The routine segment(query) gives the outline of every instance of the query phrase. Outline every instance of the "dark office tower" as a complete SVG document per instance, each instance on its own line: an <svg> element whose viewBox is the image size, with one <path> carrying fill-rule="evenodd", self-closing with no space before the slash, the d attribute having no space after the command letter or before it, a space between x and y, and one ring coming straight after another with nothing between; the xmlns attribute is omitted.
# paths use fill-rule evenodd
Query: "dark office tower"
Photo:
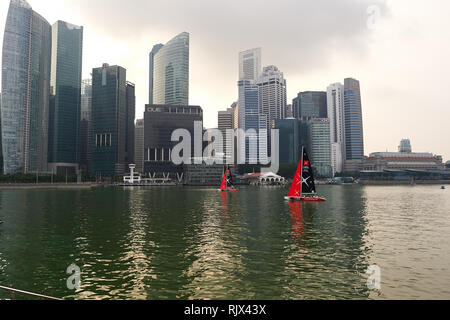
<svg viewBox="0 0 450 320"><path fill-rule="evenodd" d="M195 121L203 122L203 112L201 107L197 106L182 106L160 105L146 105L144 116L144 171L146 174L151 173L170 173L174 179L173 175L176 171L175 166L172 162L172 151L174 147L179 142L171 142L172 133L177 129L186 129L191 134L191 156L194 157L194 145L195 141L194 126Z"/></svg>
<svg viewBox="0 0 450 320"><path fill-rule="evenodd" d="M345 138L345 152L344 171L351 172L359 171L361 167L361 162L364 156L363 124L362 115L362 105L361 100L360 85L359 81L351 78L344 79L344 116Z"/></svg>
<svg viewBox="0 0 450 320"><path fill-rule="evenodd" d="M80 170L85 173L89 172L89 134L90 122L91 118L92 100L92 79L86 79L88 80L83 80L81 88L81 110L80 117L79 140L80 169Z"/></svg>
<svg viewBox="0 0 450 320"><path fill-rule="evenodd" d="M313 92L302 92L298 94L297 98L293 99L293 116L298 119L303 118L327 118L327 92Z"/></svg>
<svg viewBox="0 0 450 320"><path fill-rule="evenodd" d="M134 104L134 96L132 100L129 93L134 90L134 86L126 81L126 70L119 66L110 66L106 63L100 68L93 69L92 78L92 106L90 132L89 147L91 161L90 166L90 171L92 175L99 176L107 176L111 177L121 175L128 171L127 166L127 151L128 135L127 124L129 111L134 113L134 106L127 105L129 102Z"/></svg>
<svg viewBox="0 0 450 320"><path fill-rule="evenodd" d="M125 160L128 166L130 164L135 164L135 158L134 154L135 150L135 100L136 102L135 93L135 84L128 82L126 84L126 98L127 102L126 123L126 137L127 135L126 144L126 148L125 150L126 154L126 158Z"/></svg>
<svg viewBox="0 0 450 320"><path fill-rule="evenodd" d="M2 138L5 174L28 173L39 171L45 171L47 167L49 90L51 55L51 27L45 19L32 10L31 6L24 0L11 0L5 28L2 55L2 96L1 119Z"/></svg>
<svg viewBox="0 0 450 320"><path fill-rule="evenodd" d="M80 160L79 149L79 138L81 91L82 51L83 37L83 27L76 26L62 21L57 21L52 27L52 53L51 76L50 86L53 99L50 110L49 133L49 170L61 174L69 173L73 174L77 173Z"/></svg>
<svg viewBox="0 0 450 320"><path fill-rule="evenodd" d="M140 173L143 173L144 163L144 119L138 119L137 121L136 119L135 130L135 153L134 155L135 159L136 171Z"/></svg>
<svg viewBox="0 0 450 320"><path fill-rule="evenodd" d="M292 118L288 119L282 119L276 120L275 125L275 129L279 129L279 141L281 142L279 146L279 162L283 164L297 164L300 160L301 149L300 138L300 133L299 120Z"/></svg>
<svg viewBox="0 0 450 320"><path fill-rule="evenodd" d="M163 46L163 44L158 44L153 47L153 48L149 55L149 104L153 104L153 95L154 77L154 73L153 75L154 69L154 58L156 54Z"/></svg>

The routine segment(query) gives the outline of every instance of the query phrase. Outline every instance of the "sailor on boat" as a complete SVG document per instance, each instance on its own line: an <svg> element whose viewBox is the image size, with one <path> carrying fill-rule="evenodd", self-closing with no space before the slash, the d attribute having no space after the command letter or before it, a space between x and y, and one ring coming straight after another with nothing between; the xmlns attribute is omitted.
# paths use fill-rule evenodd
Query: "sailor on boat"
<svg viewBox="0 0 450 320"><path fill-rule="evenodd" d="M313 174L312 166L307 153L304 147L302 147L302 156L299 164L292 184L288 196L284 199L291 201L301 201L320 202L327 200L317 195L315 186L315 182Z"/></svg>
<svg viewBox="0 0 450 320"><path fill-rule="evenodd" d="M226 168L223 176L221 185L219 191L222 192L235 192L240 191L233 186L232 176L230 171L229 168Z"/></svg>

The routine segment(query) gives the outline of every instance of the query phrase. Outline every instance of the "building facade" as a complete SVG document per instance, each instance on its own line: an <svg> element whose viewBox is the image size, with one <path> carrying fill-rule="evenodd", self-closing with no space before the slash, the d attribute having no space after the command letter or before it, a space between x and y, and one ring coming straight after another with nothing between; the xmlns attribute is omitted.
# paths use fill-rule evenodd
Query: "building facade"
<svg viewBox="0 0 450 320"><path fill-rule="evenodd" d="M93 69L92 80L92 107L89 146L91 158L90 170L92 175L98 176L119 176L126 173L129 165L127 154L127 145L130 140L128 126L129 118L128 113L134 113L134 98L130 98L130 92L134 92L134 85L126 81L126 70L119 66L111 66L105 64L100 68Z"/></svg>
<svg viewBox="0 0 450 320"><path fill-rule="evenodd" d="M299 120L292 118L288 118L286 119L281 119L276 121L275 125L275 129L279 129L279 139L280 143L279 148L279 162L282 164L295 164L299 163L301 154L300 131Z"/></svg>
<svg viewBox="0 0 450 320"><path fill-rule="evenodd" d="M344 171L347 172L356 172L360 170L364 156L364 145L363 128L362 109L360 84L358 80L350 78L344 79L344 116L345 138L345 148Z"/></svg>
<svg viewBox="0 0 450 320"><path fill-rule="evenodd" d="M234 160L234 135L229 135L230 130L234 130L234 113L235 113L233 108L229 108L225 111L218 111L218 129L222 135L222 145L218 146L222 150L224 163L232 163Z"/></svg>
<svg viewBox="0 0 450 320"><path fill-rule="evenodd" d="M328 118L327 109L327 93L319 91L309 91L307 92L300 92L297 97L293 99L292 105L293 111L293 116L298 119L307 117L314 118Z"/></svg>
<svg viewBox="0 0 450 320"><path fill-rule="evenodd" d="M153 82L153 88L150 92L153 104L170 105L188 105L189 101L189 33L183 32L155 51L157 51L153 56L153 63L149 66L154 69L149 72L153 74L152 84Z"/></svg>
<svg viewBox="0 0 450 320"><path fill-rule="evenodd" d="M444 170L445 166L443 162L442 156L432 154L432 153L423 153L412 152L410 140L404 138L400 143L399 152L378 152L372 153L364 160L362 169L365 171L373 171L382 172L388 170L429 170Z"/></svg>
<svg viewBox="0 0 450 320"><path fill-rule="evenodd" d="M125 153L125 162L128 164L135 164L135 107L136 103L135 90L135 85L132 83L127 81L126 86L126 104L127 108L126 113L126 130Z"/></svg>
<svg viewBox="0 0 450 320"><path fill-rule="evenodd" d="M81 110L80 114L79 137L79 156L80 170L85 173L89 173L89 163L90 159L89 154L89 131L91 119L92 105L92 79L86 79L82 81L81 88Z"/></svg>
<svg viewBox="0 0 450 320"><path fill-rule="evenodd" d="M267 123L267 119L265 116L260 122L259 105L259 87L250 80L238 80L239 96L239 128L247 133L245 135L239 132L238 139L238 161L240 165L243 162L253 164L258 163L259 145L259 136L261 123L264 127Z"/></svg>
<svg viewBox="0 0 450 320"><path fill-rule="evenodd" d="M49 170L56 172L69 170L73 173L78 171L78 165L80 161L79 148L79 136L81 97L82 53L83 45L83 27L76 26L63 21L57 21L52 27L52 52L51 75L50 85L52 98L50 108L48 159L49 165Z"/></svg>
<svg viewBox="0 0 450 320"><path fill-rule="evenodd" d="M172 149L180 142L171 142L172 133L178 129L185 129L190 133L191 141L191 154L190 158L194 156L195 136L195 122L200 122L200 140L202 136L203 111L201 107L197 106L163 105L146 105L144 116L144 172L146 175L151 174L166 174L170 175L172 179L178 179L177 174L183 174L183 165L175 165L172 161ZM202 141L196 141L202 146Z"/></svg>
<svg viewBox="0 0 450 320"><path fill-rule="evenodd" d="M330 121L331 158L331 163L333 175L337 173L342 173L343 169L345 150L344 151L345 141L344 112L344 86L340 83L333 83L327 89L327 101L328 117Z"/></svg>
<svg viewBox="0 0 450 320"><path fill-rule="evenodd" d="M404 153L411 153L412 151L412 149L411 144L409 139L402 139L398 148L398 151Z"/></svg>
<svg viewBox="0 0 450 320"><path fill-rule="evenodd" d="M153 99L154 81L154 59L156 54L163 46L163 44L156 44L152 49L152 50L149 55L149 104L153 104Z"/></svg>
<svg viewBox="0 0 450 320"><path fill-rule="evenodd" d="M7 16L3 42L2 59L2 94L1 121L4 167L4 174L27 173L47 170L49 101L50 91L51 48L52 42L50 24L41 16L32 10L31 6L24 0L11 0Z"/></svg>
<svg viewBox="0 0 450 320"><path fill-rule="evenodd" d="M325 118L314 118L309 121L311 158L313 167L315 167L319 176L324 177L332 177L333 175L331 163L331 154L330 131L330 124L329 119Z"/></svg>
<svg viewBox="0 0 450 320"><path fill-rule="evenodd" d="M144 163L144 119L138 119L137 121L136 119L135 130L135 153L134 155L135 159L136 171L140 173L143 173Z"/></svg>
<svg viewBox="0 0 450 320"><path fill-rule="evenodd" d="M264 68L262 73L256 83L259 88L259 113L267 116L268 122L267 128L273 128L276 120L286 118L286 80L285 80L282 72L275 66L269 66Z"/></svg>
<svg viewBox="0 0 450 320"><path fill-rule="evenodd" d="M257 81L260 76L261 70L261 48L255 48L253 49L247 50L239 53L239 80L246 80Z"/></svg>

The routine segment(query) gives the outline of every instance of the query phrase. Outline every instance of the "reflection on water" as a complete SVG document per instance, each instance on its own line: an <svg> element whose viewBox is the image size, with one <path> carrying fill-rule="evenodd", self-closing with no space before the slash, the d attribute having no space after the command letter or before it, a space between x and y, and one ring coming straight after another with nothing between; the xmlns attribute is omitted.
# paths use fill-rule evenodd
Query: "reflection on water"
<svg viewBox="0 0 450 320"><path fill-rule="evenodd" d="M245 188L235 193L225 193L205 188L155 188L74 190L0 190L0 219L6 221L0 228L0 284L69 299L363 299L450 298L449 284L450 204L448 191L430 187L389 187L321 186L320 191L329 201L322 203L284 202L285 188ZM374 263L381 267L381 291L369 291L366 285L366 269ZM82 286L76 291L68 291L66 269L73 262L81 268Z"/></svg>

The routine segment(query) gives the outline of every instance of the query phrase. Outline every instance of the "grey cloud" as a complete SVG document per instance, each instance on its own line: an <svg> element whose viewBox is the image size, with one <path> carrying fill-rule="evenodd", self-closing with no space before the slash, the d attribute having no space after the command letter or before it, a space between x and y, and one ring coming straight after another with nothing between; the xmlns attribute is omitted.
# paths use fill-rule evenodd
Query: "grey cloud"
<svg viewBox="0 0 450 320"><path fill-rule="evenodd" d="M352 58L362 59L367 51L367 35L371 32L367 27L367 8L372 5L377 5L384 16L389 12L385 0L319 0L311 1L287 0L267 1L253 0L239 1L233 0L223 1L201 0L132 0L78 0L76 4L87 21L94 21L96 30L112 37L118 41L131 41L144 38L155 31L174 35L182 31L189 31L192 35L193 44L200 49L214 52L214 58L222 60L237 59L238 51L258 46L263 48L263 64L277 64L282 69L294 69L306 72L311 68L326 67L329 62L328 58L336 54L345 54ZM155 39L155 42L164 42L170 39ZM148 43L149 51L154 43Z"/></svg>

